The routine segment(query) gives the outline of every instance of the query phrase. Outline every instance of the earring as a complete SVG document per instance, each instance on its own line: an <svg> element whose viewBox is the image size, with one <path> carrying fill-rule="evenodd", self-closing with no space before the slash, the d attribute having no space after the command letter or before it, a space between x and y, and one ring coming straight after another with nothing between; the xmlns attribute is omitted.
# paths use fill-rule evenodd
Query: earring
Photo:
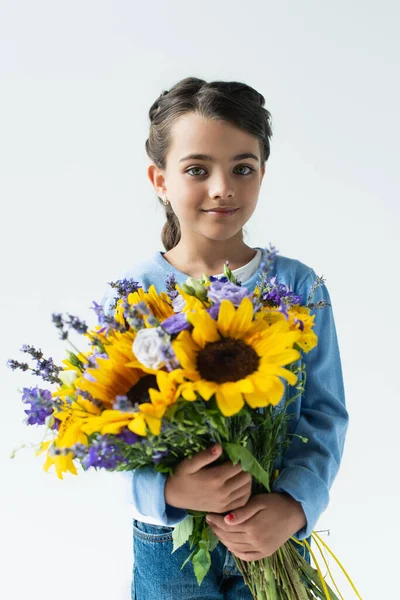
<svg viewBox="0 0 400 600"><path fill-rule="evenodd" d="M169 203L169 201L166 196L163 201L164 205L168 205Z"/></svg>

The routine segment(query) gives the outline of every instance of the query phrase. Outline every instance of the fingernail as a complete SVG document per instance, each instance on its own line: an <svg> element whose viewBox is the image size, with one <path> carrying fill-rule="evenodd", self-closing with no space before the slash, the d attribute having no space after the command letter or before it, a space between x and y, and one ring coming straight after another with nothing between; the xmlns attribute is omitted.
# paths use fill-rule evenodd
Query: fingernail
<svg viewBox="0 0 400 600"><path fill-rule="evenodd" d="M211 522L211 519L207 514L206 519L208 522Z"/></svg>
<svg viewBox="0 0 400 600"><path fill-rule="evenodd" d="M234 515L233 513L229 513L225 518L229 521L232 521L234 519Z"/></svg>
<svg viewBox="0 0 400 600"><path fill-rule="evenodd" d="M217 454L218 452L218 448L219 447L216 446L212 447L211 451L213 454Z"/></svg>

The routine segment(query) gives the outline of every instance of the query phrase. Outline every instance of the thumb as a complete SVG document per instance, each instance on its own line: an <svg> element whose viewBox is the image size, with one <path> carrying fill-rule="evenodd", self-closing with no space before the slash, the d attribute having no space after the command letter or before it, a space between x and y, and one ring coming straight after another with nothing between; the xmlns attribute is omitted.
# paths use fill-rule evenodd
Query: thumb
<svg viewBox="0 0 400 600"><path fill-rule="evenodd" d="M255 496L250 499L246 505L231 512L227 515L224 518L225 523L235 525L242 523L248 520L262 510L265 509L265 505L261 499Z"/></svg>
<svg viewBox="0 0 400 600"><path fill-rule="evenodd" d="M186 470L190 473L194 473L200 470L208 464L212 463L214 461L220 456L222 452L222 448L220 444L217 444L200 452L196 454L192 457L186 460Z"/></svg>

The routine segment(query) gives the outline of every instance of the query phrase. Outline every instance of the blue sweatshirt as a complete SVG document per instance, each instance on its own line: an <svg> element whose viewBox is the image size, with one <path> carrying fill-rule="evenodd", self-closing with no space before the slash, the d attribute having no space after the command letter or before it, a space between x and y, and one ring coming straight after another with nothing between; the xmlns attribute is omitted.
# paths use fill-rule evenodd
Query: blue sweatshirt
<svg viewBox="0 0 400 600"><path fill-rule="evenodd" d="M295 436L291 436L291 445L275 463L274 468L279 468L279 475L272 485L272 491L287 493L300 502L306 517L306 525L293 535L299 541L310 536L319 517L329 504L329 491L340 467L349 418L346 406L340 355L332 307L329 306L315 311L314 330L318 338L318 345L302 357L306 367L306 386L302 396L290 405L287 411L295 414L288 422L287 433L308 438L307 444ZM161 525L174 526L184 519L187 513L184 509L172 507L165 502L164 491L167 474L158 473L152 466L121 473L131 481L135 518ZM165 280L169 273L174 274L178 284L185 282L188 275L176 269L157 251L153 256L122 273L117 279L131 278L139 282L146 291L153 283L158 292L166 291ZM275 259L272 273L278 276L278 282L288 286L306 302L311 288L316 278L316 272L304 263L278 254ZM312 303L324 300L330 303L330 296L326 284L321 284L314 293ZM242 284L252 292L259 281L261 266ZM110 287L101 302L107 314L116 292ZM285 397L294 395L294 388L285 382Z"/></svg>

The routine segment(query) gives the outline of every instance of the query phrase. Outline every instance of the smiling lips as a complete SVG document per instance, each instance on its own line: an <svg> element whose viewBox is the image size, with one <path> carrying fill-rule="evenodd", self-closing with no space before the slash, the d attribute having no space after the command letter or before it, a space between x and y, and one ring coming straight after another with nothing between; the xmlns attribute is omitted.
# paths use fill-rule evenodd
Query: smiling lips
<svg viewBox="0 0 400 600"><path fill-rule="evenodd" d="M221 207L219 208L211 209L203 211L205 212L212 215L221 216L228 216L234 214L238 209L239 208L229 207Z"/></svg>

